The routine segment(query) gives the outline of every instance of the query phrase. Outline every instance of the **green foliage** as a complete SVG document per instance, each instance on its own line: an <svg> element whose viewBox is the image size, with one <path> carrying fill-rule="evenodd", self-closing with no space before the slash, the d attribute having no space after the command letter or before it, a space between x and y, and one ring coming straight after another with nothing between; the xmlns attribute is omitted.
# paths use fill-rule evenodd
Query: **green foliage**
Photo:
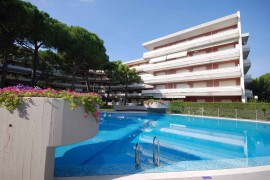
<svg viewBox="0 0 270 180"><path fill-rule="evenodd" d="M1 89L0 90L0 107L6 107L6 109L11 111L15 109L18 105L22 104L23 98L24 97L38 97L57 98L61 98L69 101L69 105L71 110L78 106L83 106L85 111L85 118L90 112L95 117L98 122L99 116L98 108L103 105L103 102L100 96L94 93L79 93L71 91L57 91L53 89L47 88L49 89L45 89L35 88L25 87L21 85L17 86L12 87L8 87Z"/></svg>
<svg viewBox="0 0 270 180"><path fill-rule="evenodd" d="M115 68L111 75L113 80L121 81L119 82L126 85L129 84L136 82L139 82L141 79L137 71L133 67L131 70L128 65L124 64L123 65L121 60L120 60L112 62L115 64Z"/></svg>
<svg viewBox="0 0 270 180"><path fill-rule="evenodd" d="M184 108L185 106L184 101L180 100L176 101L171 101L170 103L170 107L169 105L168 111L174 113L182 113L184 112Z"/></svg>
<svg viewBox="0 0 270 180"><path fill-rule="evenodd" d="M58 50L64 55L64 62L62 63L63 71L67 74L72 73L73 78L72 85L72 89L74 89L75 75L82 75L89 71L89 69L98 69L102 67L102 65L108 63L108 57L106 54L106 50L103 41L95 34L90 32L83 28L76 26L69 27L65 27L62 33L63 33L66 41L59 42L58 46Z"/></svg>
<svg viewBox="0 0 270 180"><path fill-rule="evenodd" d="M139 82L141 79L137 71L133 67L131 70L128 65L124 64L123 65L121 60L118 60L113 62L115 67L111 73L110 75L112 79L113 80L118 81L123 84L125 84L125 100L124 104L126 104L128 88L128 84L135 83L135 82Z"/></svg>
<svg viewBox="0 0 270 180"><path fill-rule="evenodd" d="M31 85L35 86L37 80L36 77L36 71L40 68L44 68L45 63L44 58L40 57L40 48L43 51L48 49L52 49L61 55L63 62L57 62L62 71L68 74L72 73L73 77L72 88L74 90L75 76L83 74L90 69L100 69L104 64L108 62L108 57L106 54L106 50L104 46L104 42L95 34L81 27L75 26L69 26L50 17L47 13L40 11L33 5L31 3L19 0L0 0L0 58L3 59L3 65L1 77L1 87L5 86L7 67L10 62L10 56L16 57L18 48L23 50L25 55L27 51L27 58L24 58L30 62L28 62L23 64L31 65L33 69L31 79Z"/></svg>
<svg viewBox="0 0 270 180"><path fill-rule="evenodd" d="M10 55L14 53L15 52L17 48L16 49L15 41L22 37L25 37L29 31L29 18L27 17L31 16L31 12L28 10L33 7L30 3L22 1L16 0L0 0L0 53L3 60L2 59L3 68L2 66L1 81L1 87L4 87L6 79L7 67L10 62Z"/></svg>
<svg viewBox="0 0 270 180"><path fill-rule="evenodd" d="M252 90L254 95L256 95L258 96L258 100L261 101L266 102L270 102L270 73L267 73L257 78L252 80L252 82L248 85L248 89Z"/></svg>
<svg viewBox="0 0 270 180"><path fill-rule="evenodd" d="M225 117L236 118L251 119L255 119L255 111L257 108L258 112L258 117L262 119L266 119L270 118L270 103L265 103L261 102L256 104L257 103L236 103L238 102L232 103L210 102L193 102L175 101L171 101L170 106L168 110L172 113L189 114L199 115L216 116ZM267 114L267 112L269 114L269 118Z"/></svg>

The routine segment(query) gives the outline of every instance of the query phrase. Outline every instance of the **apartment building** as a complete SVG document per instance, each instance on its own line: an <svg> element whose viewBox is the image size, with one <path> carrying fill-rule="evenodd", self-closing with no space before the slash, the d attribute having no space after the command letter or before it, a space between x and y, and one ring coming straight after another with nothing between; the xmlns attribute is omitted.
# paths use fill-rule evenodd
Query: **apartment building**
<svg viewBox="0 0 270 180"><path fill-rule="evenodd" d="M120 83L116 81L112 81L107 77L103 70L99 70L95 71L89 70L88 82L89 86L89 91L98 93L104 101L108 100L110 105L113 102L120 102L124 100L125 94L125 85ZM38 70L37 73L38 85L46 87L50 87L59 90L66 89L70 89L72 85L72 76L63 74L56 72L49 74L42 75L42 72ZM8 86L13 86L19 84L30 85L31 79L31 75L32 69L27 67L23 67L19 65L8 65L7 71L6 84ZM152 89L153 87L149 85L133 83L128 85L128 95L127 93L128 102L137 103L141 103L143 97L141 95L141 91L147 89ZM75 77L75 91L80 92L87 92L87 83L85 78L79 77ZM0 76L2 72L2 64L0 64Z"/></svg>
<svg viewBox="0 0 270 180"><path fill-rule="evenodd" d="M240 12L237 13L214 20L194 27L171 34L143 43L143 45L148 51L144 53L142 58L127 62L126 63L130 67L135 68L139 73L144 83L153 86L153 89L142 90L142 96L166 99L183 99L184 101L203 102L246 102L248 97L252 96L252 92L244 87L251 81L251 76L247 74L251 64L248 58L250 49L247 43L249 37L249 33L243 33L241 27Z"/></svg>

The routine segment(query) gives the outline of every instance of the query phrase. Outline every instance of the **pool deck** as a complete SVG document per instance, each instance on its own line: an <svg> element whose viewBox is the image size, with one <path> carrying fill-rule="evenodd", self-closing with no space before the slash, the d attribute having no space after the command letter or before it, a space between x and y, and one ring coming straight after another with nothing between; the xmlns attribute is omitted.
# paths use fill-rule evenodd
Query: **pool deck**
<svg viewBox="0 0 270 180"><path fill-rule="evenodd" d="M196 180L209 180L213 179L218 180L269 180L270 178L270 165L266 165L268 166L261 166L244 168L228 169L216 170L194 171L173 172L163 173L156 173L138 174L116 175L96 176L74 177L62 177L54 178L54 180L151 180L158 180L162 179L175 180L179 179Z"/></svg>

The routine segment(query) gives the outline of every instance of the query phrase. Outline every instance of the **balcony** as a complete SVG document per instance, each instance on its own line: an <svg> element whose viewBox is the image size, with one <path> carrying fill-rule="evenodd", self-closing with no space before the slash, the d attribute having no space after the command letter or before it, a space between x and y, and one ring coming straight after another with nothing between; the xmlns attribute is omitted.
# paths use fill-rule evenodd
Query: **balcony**
<svg viewBox="0 0 270 180"><path fill-rule="evenodd" d="M115 96L120 97L125 97L125 93L112 93L108 95L111 97ZM141 93L127 93L127 97L141 97Z"/></svg>
<svg viewBox="0 0 270 180"><path fill-rule="evenodd" d="M250 59L244 59L243 63L244 61L244 74L246 74L249 70L251 66L251 62Z"/></svg>
<svg viewBox="0 0 270 180"><path fill-rule="evenodd" d="M210 45L208 44L213 44L226 41L233 40L237 40L239 36L239 34L238 29L232 29L234 30L230 30L226 31L216 34L204 37L199 38L189 41L177 44L172 46L166 47L159 49L150 51L143 54L143 58L145 59L149 59L161 56L169 55L170 54L179 52L186 51L192 48L195 48Z"/></svg>
<svg viewBox="0 0 270 180"><path fill-rule="evenodd" d="M248 56L250 51L250 47L248 45L244 45L242 46L243 48L243 59L247 59Z"/></svg>
<svg viewBox="0 0 270 180"><path fill-rule="evenodd" d="M191 66L200 65L211 63L222 62L238 59L239 59L240 55L239 48L232 48L234 49L230 49L217 52L204 54L200 55L183 58L180 58L175 60L163 62L155 64L150 64L139 66L133 67L138 71L142 71L149 72L165 70Z"/></svg>
<svg viewBox="0 0 270 180"><path fill-rule="evenodd" d="M253 93L252 90L246 89L245 92L246 97L249 98L253 97Z"/></svg>
<svg viewBox="0 0 270 180"><path fill-rule="evenodd" d="M252 81L252 76L249 74L248 74L244 76L244 82L247 83L251 83Z"/></svg>
<svg viewBox="0 0 270 180"><path fill-rule="evenodd" d="M179 96L184 98L186 96L241 96L242 94L242 90L240 86L229 86L227 87L214 87L196 88L192 88L172 89L161 89L147 90L143 90L142 92L142 96L152 96L156 98L172 98L179 97Z"/></svg>
<svg viewBox="0 0 270 180"><path fill-rule="evenodd" d="M145 83L152 84L159 84L166 83L179 82L196 81L203 80L222 79L240 77L241 75L241 71L239 67L235 67L231 68L217 69L212 70L200 71L195 72L191 72L176 74L164 75L158 76L148 77L145 79L143 79Z"/></svg>

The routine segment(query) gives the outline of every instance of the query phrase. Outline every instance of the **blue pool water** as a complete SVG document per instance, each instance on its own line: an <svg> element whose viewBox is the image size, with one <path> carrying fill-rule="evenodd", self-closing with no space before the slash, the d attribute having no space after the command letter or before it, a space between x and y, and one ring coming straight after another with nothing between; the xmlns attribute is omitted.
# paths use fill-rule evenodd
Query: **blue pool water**
<svg viewBox="0 0 270 180"><path fill-rule="evenodd" d="M57 147L55 159L55 177L70 176L85 176L115 174L126 174L139 173L196 170L217 169L246 167L270 164L270 124L248 121L226 120L188 116L141 113L101 113L100 128L98 135L91 139L79 143L66 146ZM153 166L153 160L152 143L155 136L160 140L160 167ZM141 148L140 156L141 162L141 167L135 167L135 145L139 141Z"/></svg>

